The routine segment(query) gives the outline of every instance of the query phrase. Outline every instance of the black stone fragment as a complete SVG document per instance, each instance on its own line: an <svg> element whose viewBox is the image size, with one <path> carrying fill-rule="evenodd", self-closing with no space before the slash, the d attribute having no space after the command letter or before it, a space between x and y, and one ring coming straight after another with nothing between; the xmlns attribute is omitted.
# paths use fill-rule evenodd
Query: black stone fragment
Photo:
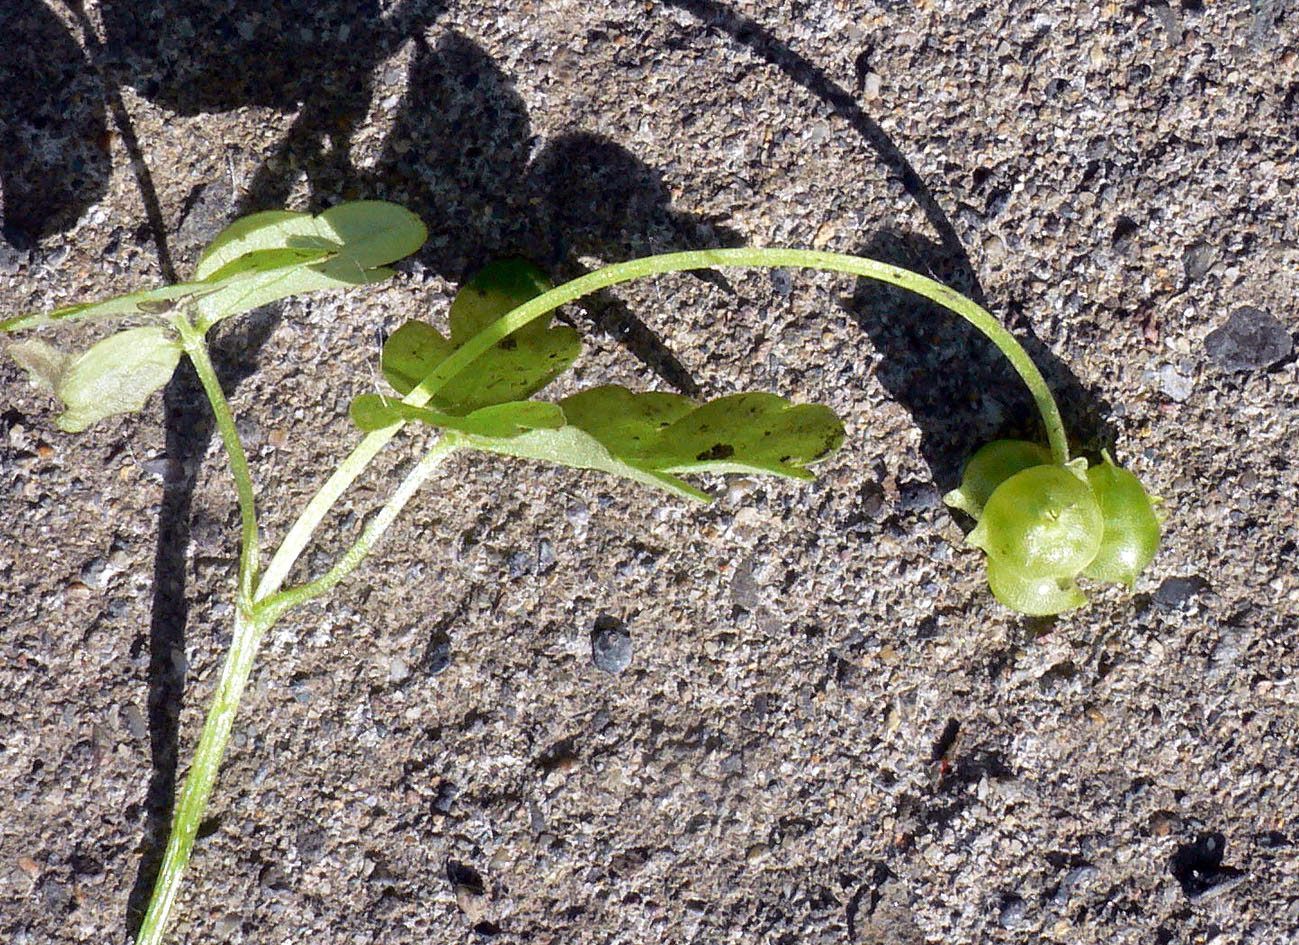
<svg viewBox="0 0 1299 945"><path fill-rule="evenodd" d="M450 813L454 802L459 793L459 788L455 783L445 779L438 784L432 806L434 811L439 814L445 815Z"/></svg>
<svg viewBox="0 0 1299 945"><path fill-rule="evenodd" d="M631 660L632 652L631 637L622 624L613 618L606 615L598 618L591 634L591 656L593 664L599 669L611 675L617 675L627 668Z"/></svg>
<svg viewBox="0 0 1299 945"><path fill-rule="evenodd" d="M1165 579L1155 591L1154 598L1157 603L1165 608L1176 609L1183 607L1196 595L1209 588L1208 582L1197 574L1188 576L1176 576Z"/></svg>
<svg viewBox="0 0 1299 945"><path fill-rule="evenodd" d="M1206 335L1204 343L1206 354L1222 369L1229 372L1238 372L1267 368L1290 355L1292 348L1292 338L1280 321L1268 313L1250 306L1243 306L1232 313L1225 324Z"/></svg>
<svg viewBox="0 0 1299 945"><path fill-rule="evenodd" d="M451 639L445 630L439 629L433 633L426 648L423 662L426 670L430 676L439 674L451 664Z"/></svg>

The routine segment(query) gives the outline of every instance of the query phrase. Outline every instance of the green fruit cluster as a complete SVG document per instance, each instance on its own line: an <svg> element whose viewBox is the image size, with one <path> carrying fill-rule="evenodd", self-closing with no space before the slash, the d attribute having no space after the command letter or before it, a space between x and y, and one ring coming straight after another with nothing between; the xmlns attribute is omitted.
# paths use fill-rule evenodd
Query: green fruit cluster
<svg viewBox="0 0 1299 945"><path fill-rule="evenodd" d="M989 587L999 601L1012 609L1028 615L1052 615L1083 605L1087 600L1075 581L1078 576L1130 586L1156 553L1160 535L1160 519L1153 500L1134 475L1116 466L1106 452L1099 464L1089 466L1082 457L1062 465L1053 463L1046 447L1026 441L999 440L982 447L966 465L960 487L944 496L947 504L971 515L977 523L966 542L986 552Z"/></svg>

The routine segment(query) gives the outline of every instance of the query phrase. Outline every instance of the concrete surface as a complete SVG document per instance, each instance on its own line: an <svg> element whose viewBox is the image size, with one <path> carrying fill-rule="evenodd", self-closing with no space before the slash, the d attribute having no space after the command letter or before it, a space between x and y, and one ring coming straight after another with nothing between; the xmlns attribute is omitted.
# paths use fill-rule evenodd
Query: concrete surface
<svg viewBox="0 0 1299 945"><path fill-rule="evenodd" d="M926 271L984 299L1028 344L1057 390L1080 449L1108 447L1167 502L1167 541L1135 593L1098 588L1088 609L1053 620L1019 619L992 601L959 523L938 502L972 449L1000 432L1032 430L1027 399L985 343L921 306L845 278L782 272L670 277L612 292L567 312L589 350L556 394L604 381L714 395L751 387L831 404L848 423L847 443L814 484L713 481L721 501L702 510L596 475L469 457L455 459L352 581L274 628L255 671L181 900L172 942L343 944L480 941L544 943L1289 943L1299 938L1296 510L1299 19L1285 0L1059 4L1012 2L572 2L217 0L102 5L14 0L3 5L0 306L6 315L132 290L187 271L203 242L241 211L372 196L403 201L429 222L431 242L389 285L294 301L225 326L215 347L248 443L272 541L352 441L345 404L376 384L377 335L414 316L440 318L460 279L491 256L523 252L561 279L604 262L675 248L758 243L866 252ZM183 373L143 412L68 438L53 429L54 407L6 358L0 377L0 940L18 945L126 940L228 638L238 514L194 381ZM300 578L348 543L419 440L406 439L342 506Z"/></svg>

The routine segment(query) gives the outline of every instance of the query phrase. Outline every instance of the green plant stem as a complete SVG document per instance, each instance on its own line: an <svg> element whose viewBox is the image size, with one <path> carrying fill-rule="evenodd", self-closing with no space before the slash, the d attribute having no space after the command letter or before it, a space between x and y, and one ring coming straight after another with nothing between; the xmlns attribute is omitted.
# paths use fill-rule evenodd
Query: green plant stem
<svg viewBox="0 0 1299 945"><path fill-rule="evenodd" d="M1039 370L1017 340L995 317L973 301L941 283L905 269L870 259L843 254L780 248L725 248L655 255L607 266L543 293L512 310L459 347L404 400L419 406L496 342L553 309L611 285L652 275L677 271L739 267L768 268L806 268L850 274L895 285L933 301L970 322L1004 354L1028 388L1042 417L1054 462L1063 465L1069 458L1066 434L1056 402Z"/></svg>
<svg viewBox="0 0 1299 945"><path fill-rule="evenodd" d="M246 457L229 406L210 358L203 333L194 327L183 314L171 319L180 335L182 346L194 367L208 399L226 452L231 473L235 483L241 519L241 541L238 580L238 598L243 607L251 604L253 587L258 569L258 530L252 481Z"/></svg>
<svg viewBox="0 0 1299 945"><path fill-rule="evenodd" d="M263 635L287 610L328 591L353 571L370 551L419 488L458 446L451 436L443 436L407 474L392 495L364 529L362 535L326 574L310 583L266 599L247 610L242 604L236 608L235 632L183 789L179 795L163 860L136 945L160 945L167 921L181 886L181 882L231 731L237 708L251 672Z"/></svg>
<svg viewBox="0 0 1299 945"><path fill-rule="evenodd" d="M254 601L262 601L277 593L319 524L348 487L401 427L395 426L367 434L341 463L308 502L276 550L261 576L254 595Z"/></svg>
<svg viewBox="0 0 1299 945"><path fill-rule="evenodd" d="M335 563L325 574L308 583L262 599L256 606L257 612L266 614L273 620L285 611L330 590L358 566L419 488L459 446L453 434L446 433L407 474L387 502L367 524L358 540Z"/></svg>
<svg viewBox="0 0 1299 945"><path fill-rule="evenodd" d="M206 805L213 789L221 759L230 735L237 708L251 671L260 640L270 622L236 607L233 639L183 788L178 797L164 856L144 919L136 940L136 945L160 945L171 910L179 893L182 875L188 861Z"/></svg>

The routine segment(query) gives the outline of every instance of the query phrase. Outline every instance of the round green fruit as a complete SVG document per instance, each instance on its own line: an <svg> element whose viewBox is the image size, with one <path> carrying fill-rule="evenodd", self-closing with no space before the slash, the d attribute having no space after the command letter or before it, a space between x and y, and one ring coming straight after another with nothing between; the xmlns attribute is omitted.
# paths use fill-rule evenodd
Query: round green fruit
<svg viewBox="0 0 1299 945"><path fill-rule="evenodd" d="M1017 473L1001 484L988 500L978 525L968 538L968 543L983 548L992 562L1024 579L1073 578L1095 558L1101 545L1105 525L1100 506L1082 474L1058 465L1040 465Z"/></svg>
<svg viewBox="0 0 1299 945"><path fill-rule="evenodd" d="M1130 588L1136 577L1154 558L1160 539L1160 524L1152 500L1137 478L1131 473L1116 466L1106 452L1102 463L1089 469L1087 478L1101 510L1104 524L1103 536L1098 552L1083 573L1093 579L1123 583Z"/></svg>
<svg viewBox="0 0 1299 945"><path fill-rule="evenodd" d="M975 519L980 517L989 498L1000 485L1012 476L1026 469L1051 463L1051 454L1045 446L1029 441L1003 439L986 444L977 451L965 466L960 487L947 493L944 497L945 504L965 512Z"/></svg>

